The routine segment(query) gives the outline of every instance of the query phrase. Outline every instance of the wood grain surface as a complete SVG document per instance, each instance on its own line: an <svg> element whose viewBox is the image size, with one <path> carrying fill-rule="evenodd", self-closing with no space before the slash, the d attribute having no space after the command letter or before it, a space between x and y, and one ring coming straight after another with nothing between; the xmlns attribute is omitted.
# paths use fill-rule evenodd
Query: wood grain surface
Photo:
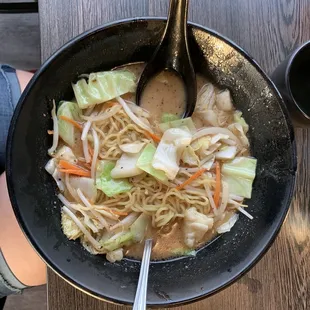
<svg viewBox="0 0 310 310"><path fill-rule="evenodd" d="M272 247L257 265L237 282L221 292L207 299L177 309L188 310L205 309L212 310L249 309L262 310L310 309L310 231L309 207L310 185L308 173L310 166L310 131L303 129L296 129L296 136L298 152L298 175L295 194L291 209L278 237ZM303 42L310 39L310 0L192 0L190 4L189 20L214 29L237 43L252 55L267 73L271 73L278 63L282 61L292 50ZM73 1L61 0L40 0L41 49L43 61L64 43L76 35L95 26L118 19L139 16L163 16L167 15L168 0L77 0ZM72 310L76 309L87 310L107 309L112 310L124 308L98 301L74 289L49 270L48 289L48 302L50 310Z"/></svg>

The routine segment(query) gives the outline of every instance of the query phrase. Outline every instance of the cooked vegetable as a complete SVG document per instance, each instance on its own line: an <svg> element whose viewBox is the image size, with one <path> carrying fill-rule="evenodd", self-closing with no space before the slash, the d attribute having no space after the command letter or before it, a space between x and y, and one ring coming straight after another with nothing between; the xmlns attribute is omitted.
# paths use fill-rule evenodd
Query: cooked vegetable
<svg viewBox="0 0 310 310"><path fill-rule="evenodd" d="M124 100L120 97L116 97L117 100L123 108L126 113L131 120L138 126L150 133L153 133L153 130L133 113L127 104L125 100Z"/></svg>
<svg viewBox="0 0 310 310"><path fill-rule="evenodd" d="M190 248L194 248L200 242L207 231L213 227L214 222L213 218L207 216L197 211L195 207L191 207L185 211L184 218L184 243Z"/></svg>
<svg viewBox="0 0 310 310"><path fill-rule="evenodd" d="M89 176L91 175L89 171L83 168L64 160L60 160L58 166L59 164L59 171L62 172L66 173L71 174L88 177Z"/></svg>
<svg viewBox="0 0 310 310"><path fill-rule="evenodd" d="M230 231L233 226L234 226L237 221L239 217L239 215L238 214L234 214L228 219L229 220L218 227L216 229L218 233L225 233Z"/></svg>
<svg viewBox="0 0 310 310"><path fill-rule="evenodd" d="M148 131L146 131L146 135L153 139L155 142L159 143L161 139L160 137Z"/></svg>
<svg viewBox="0 0 310 310"><path fill-rule="evenodd" d="M82 129L81 128L81 126L75 121L80 120L80 110L77 104L77 103L72 102L68 101L62 101L64 102L60 102L57 113L59 130L59 134L63 141L67 143L69 146L73 147L75 144L75 132L76 128Z"/></svg>
<svg viewBox="0 0 310 310"><path fill-rule="evenodd" d="M253 181L255 177L255 173L257 160L253 158L245 157L236 157L233 161L225 163L222 166L223 179L228 183L231 193L247 198L251 198L252 186Z"/></svg>
<svg viewBox="0 0 310 310"><path fill-rule="evenodd" d="M113 71L109 71L94 73L89 74L88 84L85 79L80 79L76 84L72 84L73 90L78 104L81 109L87 108L95 104L102 103L122 95L126 93L135 91L136 83L136 76L132 72L125 70L117 70Z"/></svg>
<svg viewBox="0 0 310 310"><path fill-rule="evenodd" d="M119 234L118 237L112 237L108 240L102 243L102 247L106 250L110 252L120 248L133 242L133 234L130 232L123 232Z"/></svg>
<svg viewBox="0 0 310 310"><path fill-rule="evenodd" d="M126 153L134 154L139 153L142 149L144 147L145 143L133 142L135 143L131 143L123 144L119 146L122 151Z"/></svg>
<svg viewBox="0 0 310 310"><path fill-rule="evenodd" d="M53 146L49 150L50 159L44 169L54 177L60 191L56 194L63 206L61 217L62 229L68 238L74 240L79 239L83 247L93 255L105 254L108 261L115 262L123 259L124 255L138 256L140 246L145 238L153 238L154 244L152 251L153 258L167 258L171 255L195 255L195 249L203 245L215 233L229 232L238 219L239 211L249 218L254 219L245 209L244 197L250 198L257 160L245 157L250 152L247 134L249 128L240 112L234 108L229 90L220 90L208 82L199 90L195 109L191 117L183 119L179 117L186 102L182 87L168 71L155 76L155 82L141 102L144 107L152 108L148 111L135 104L136 75L144 68L136 64L132 67L124 66L111 71L80 75L78 82L72 85L75 95L72 101L61 101L56 116L56 107L54 101L52 115L54 126L47 131L53 138ZM181 98L175 101L172 96ZM167 97L165 92L172 92ZM165 250L160 244L165 243Z"/></svg>
<svg viewBox="0 0 310 310"><path fill-rule="evenodd" d="M164 132L164 134L156 150L153 160L152 164L153 168L161 170L165 172L169 180L173 180L176 176L179 170L179 163L181 155L184 150L191 142L192 135L188 130L184 129L174 128L170 128Z"/></svg>
<svg viewBox="0 0 310 310"><path fill-rule="evenodd" d="M196 251L191 249L177 248L171 251L174 255L183 256L196 256Z"/></svg>
<svg viewBox="0 0 310 310"><path fill-rule="evenodd" d="M195 112L197 111L198 113L203 112L206 110L212 110L215 103L215 91L214 86L210 83L206 83L201 89L198 94L197 102Z"/></svg>
<svg viewBox="0 0 310 310"><path fill-rule="evenodd" d="M184 150L182 154L181 158L182 162L191 166L198 166L200 161L198 156L196 154L193 148L189 145Z"/></svg>
<svg viewBox="0 0 310 310"><path fill-rule="evenodd" d="M194 174L187 180L183 183L177 186L176 189L179 190L180 190L198 178L207 170L204 168L199 170Z"/></svg>
<svg viewBox="0 0 310 310"><path fill-rule="evenodd" d="M62 230L69 240L74 240L78 238L82 235L82 232L76 224L69 215L63 212L61 214L61 220Z"/></svg>
<svg viewBox="0 0 310 310"><path fill-rule="evenodd" d="M180 118L180 117L174 114L168 113L163 113L161 120L162 123L165 123L177 120L181 119Z"/></svg>
<svg viewBox="0 0 310 310"><path fill-rule="evenodd" d="M218 160L226 160L233 159L236 155L237 151L237 147L235 146L225 146L221 148L220 148L218 152L215 153L215 158Z"/></svg>
<svg viewBox="0 0 310 310"><path fill-rule="evenodd" d="M232 110L233 108L232 99L230 93L231 92L227 89L223 91L218 93L216 96L216 104L218 109L224 111L228 112Z"/></svg>
<svg viewBox="0 0 310 310"><path fill-rule="evenodd" d="M62 146L55 154L54 158L65 160L71 163L75 163L77 162L77 158L76 157L73 153L71 149L72 148L70 148L66 146Z"/></svg>
<svg viewBox="0 0 310 310"><path fill-rule="evenodd" d="M153 176L157 179L163 182L167 182L167 177L165 173L163 171L153 168L152 164L156 149L152 144L148 144L143 150L137 162L137 167L144 171Z"/></svg>
<svg viewBox="0 0 310 310"><path fill-rule="evenodd" d="M116 262L117 261L121 261L123 258L123 249L121 248L116 250L115 250L111 252L108 252L106 255L106 259L112 263Z"/></svg>
<svg viewBox="0 0 310 310"><path fill-rule="evenodd" d="M111 177L115 179L126 178L135 176L144 173L142 172L144 171L137 167L137 162L140 156L141 152L141 150L139 153L131 154L123 153L121 157L116 163L115 167L111 170Z"/></svg>
<svg viewBox="0 0 310 310"><path fill-rule="evenodd" d="M138 214L134 212L128 215L119 222L113 226L112 225L111 230L114 230L120 227L124 230L125 230L130 227L137 218L138 216Z"/></svg>
<svg viewBox="0 0 310 310"><path fill-rule="evenodd" d="M70 181L71 184L73 188L79 188L86 197L87 199L91 201L95 201L97 194L97 189L92 178L83 177L79 177L71 176Z"/></svg>
<svg viewBox="0 0 310 310"><path fill-rule="evenodd" d="M70 169L77 170L82 169L80 170L85 170L85 169L69 162L65 160L62 160L62 158L59 162L59 167L63 169Z"/></svg>
<svg viewBox="0 0 310 310"><path fill-rule="evenodd" d="M214 163L215 159L215 155L209 155L209 157L202 161L201 162L201 167L205 168L206 170L210 170L212 167Z"/></svg>
<svg viewBox="0 0 310 310"><path fill-rule="evenodd" d="M235 123L239 123L243 128L244 133L246 134L248 132L249 128L249 127L245 120L242 116L242 112L237 110L237 111L234 112L233 118Z"/></svg>
<svg viewBox="0 0 310 310"><path fill-rule="evenodd" d="M90 171L86 171L82 169L59 169L59 172L62 172L67 174L71 174L79 176L90 177L91 175Z"/></svg>
<svg viewBox="0 0 310 310"><path fill-rule="evenodd" d="M48 154L52 155L57 148L59 139L59 133L58 122L56 114L56 107L54 99L53 101L53 107L51 113L52 118L53 122L53 142L52 146L48 149Z"/></svg>
<svg viewBox="0 0 310 310"><path fill-rule="evenodd" d="M239 140L244 147L248 147L249 145L249 141L244 132L244 129L242 125L238 123L236 123L229 125L228 128Z"/></svg>
<svg viewBox="0 0 310 310"><path fill-rule="evenodd" d="M188 118L180 119L163 123L159 124L159 126L160 130L164 133L167 130L171 128L180 128L184 127L188 128L191 133L195 133L196 132L196 128L194 123L192 119L189 116Z"/></svg>
<svg viewBox="0 0 310 310"><path fill-rule="evenodd" d="M113 162L105 161L98 161L97 171L96 176L96 187L102 191L109 197L111 197L117 195L121 193L128 192L132 187L132 186L128 181L124 179L120 179L114 180L111 176L111 172L115 165Z"/></svg>
<svg viewBox="0 0 310 310"><path fill-rule="evenodd" d="M133 235L133 240L136 242L142 242L144 238L148 227L151 223L151 219L150 216L147 215L142 213L132 225L131 224L130 231Z"/></svg>
<svg viewBox="0 0 310 310"><path fill-rule="evenodd" d="M53 158L49 160L45 167L45 170L50 174L51 174L55 181L60 191L64 191L65 188L64 183L64 177L63 173L59 172L58 168L57 167L57 162L56 158Z"/></svg>
<svg viewBox="0 0 310 310"><path fill-rule="evenodd" d="M216 184L214 194L214 202L216 207L219 207L219 203L221 188L221 171L219 162L216 162Z"/></svg>
<svg viewBox="0 0 310 310"><path fill-rule="evenodd" d="M101 248L101 246L99 242L95 239L92 236L89 232L84 226L81 222L72 211L70 211L67 207L63 206L62 211L68 215L75 223L78 227L83 233L85 238L96 248Z"/></svg>
<svg viewBox="0 0 310 310"><path fill-rule="evenodd" d="M212 137L210 141L211 146L213 144L219 143L217 142L229 139L229 135L220 133L218 134L217 134L213 136ZM203 139L202 137L201 139Z"/></svg>
<svg viewBox="0 0 310 310"><path fill-rule="evenodd" d="M218 117L217 113L215 111L211 110L207 110L205 111L200 113L200 117L203 121L205 125L213 126L217 127L219 126Z"/></svg>
<svg viewBox="0 0 310 310"><path fill-rule="evenodd" d="M236 135L229 130L230 129L219 127L208 127L197 131L197 133L193 135L193 141L200 138L204 136L211 135L215 135L219 133L221 134L228 135L230 139L234 140L237 144L241 144L241 142Z"/></svg>

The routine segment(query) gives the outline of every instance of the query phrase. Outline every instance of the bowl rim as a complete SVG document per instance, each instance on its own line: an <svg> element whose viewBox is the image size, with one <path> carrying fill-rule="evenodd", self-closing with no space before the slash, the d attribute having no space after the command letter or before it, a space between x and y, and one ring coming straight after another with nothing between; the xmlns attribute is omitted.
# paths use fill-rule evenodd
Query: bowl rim
<svg viewBox="0 0 310 310"><path fill-rule="evenodd" d="M167 17L136 17L122 19L99 25L84 32L74 37L55 51L41 66L36 72L22 93L14 112L11 122L7 139L6 156L6 178L9 195L13 210L20 226L25 236L31 245L48 267L65 281L77 289L92 297L94 297L100 300L120 305L131 305L132 303L125 300L121 300L95 293L82 284L71 279L65 272L55 265L41 249L24 224L22 217L19 212L19 208L14 193L14 183L12 178L11 163L11 155L14 130L22 107L25 99L39 76L48 69L49 65L63 52L68 48L87 37L110 28L123 24L156 21L166 21ZM181 298L177 300L165 300L162 302L149 302L146 306L155 307L168 307L188 304L195 301L201 300L214 294L227 287L239 279L255 265L263 256L268 250L273 243L279 232L286 218L293 196L296 180L297 160L296 143L294 137L294 132L291 120L286 106L279 91L271 80L251 55L238 45L229 39L217 32L209 28L193 22L188 22L189 26L194 29L200 30L223 41L232 47L246 59L257 71L267 84L270 89L272 89L281 107L282 112L285 119L292 147L292 154L291 165L293 168L291 172L291 186L282 207L281 215L274 225L270 234L264 238L263 246L257 252L254 257L246 262L241 272L233 276L227 281L207 292L201 294L197 293L195 297L187 298Z"/></svg>

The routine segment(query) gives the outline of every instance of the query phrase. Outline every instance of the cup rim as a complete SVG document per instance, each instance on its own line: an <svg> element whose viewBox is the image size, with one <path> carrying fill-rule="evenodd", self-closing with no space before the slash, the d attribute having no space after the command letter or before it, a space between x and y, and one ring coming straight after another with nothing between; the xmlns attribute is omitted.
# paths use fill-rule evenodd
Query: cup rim
<svg viewBox="0 0 310 310"><path fill-rule="evenodd" d="M300 106L294 96L292 92L291 85L291 81L290 77L291 71L293 64L296 59L296 58L301 51L309 46L310 46L310 40L305 42L301 45L295 50L293 52L289 57L288 63L287 67L285 71L285 84L289 95L293 101L295 106L302 115L309 121L310 121L310 115L306 114Z"/></svg>

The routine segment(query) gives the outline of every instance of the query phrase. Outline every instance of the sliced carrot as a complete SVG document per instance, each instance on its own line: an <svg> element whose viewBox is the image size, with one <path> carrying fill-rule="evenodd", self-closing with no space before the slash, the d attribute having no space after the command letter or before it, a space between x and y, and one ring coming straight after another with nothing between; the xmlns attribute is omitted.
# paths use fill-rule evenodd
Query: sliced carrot
<svg viewBox="0 0 310 310"><path fill-rule="evenodd" d="M108 210L113 214L122 216L126 216L129 214L126 212L119 211L113 210Z"/></svg>
<svg viewBox="0 0 310 310"><path fill-rule="evenodd" d="M216 182L214 194L214 202L216 207L219 207L220 194L221 190L221 175L220 166L219 162L216 162Z"/></svg>
<svg viewBox="0 0 310 310"><path fill-rule="evenodd" d="M49 135L53 135L54 133L54 131L52 130L47 130L47 132Z"/></svg>
<svg viewBox="0 0 310 310"><path fill-rule="evenodd" d="M60 119L72 124L73 126L82 131L83 130L83 126L79 124L79 123L72 119L66 116L62 115L58 117L60 118Z"/></svg>
<svg viewBox="0 0 310 310"><path fill-rule="evenodd" d="M80 161L78 161L78 163L81 168L85 168L87 170L91 170L91 165L88 163Z"/></svg>
<svg viewBox="0 0 310 310"><path fill-rule="evenodd" d="M89 177L91 176L91 172L89 171L84 170L80 169L59 169L59 172L63 172L69 174L71 174L79 176Z"/></svg>
<svg viewBox="0 0 310 310"><path fill-rule="evenodd" d="M83 168L69 162L65 160L60 160L59 162L59 166L64 169L68 169L79 170L79 169L83 170Z"/></svg>
<svg viewBox="0 0 310 310"><path fill-rule="evenodd" d="M207 169L203 168L199 170L195 173L188 179L183 183L177 186L176 189L179 190L180 190L192 182L196 179L200 177L206 170Z"/></svg>
<svg viewBox="0 0 310 310"><path fill-rule="evenodd" d="M146 135L152 138L155 142L159 143L161 139L160 137L148 131L145 131Z"/></svg>

